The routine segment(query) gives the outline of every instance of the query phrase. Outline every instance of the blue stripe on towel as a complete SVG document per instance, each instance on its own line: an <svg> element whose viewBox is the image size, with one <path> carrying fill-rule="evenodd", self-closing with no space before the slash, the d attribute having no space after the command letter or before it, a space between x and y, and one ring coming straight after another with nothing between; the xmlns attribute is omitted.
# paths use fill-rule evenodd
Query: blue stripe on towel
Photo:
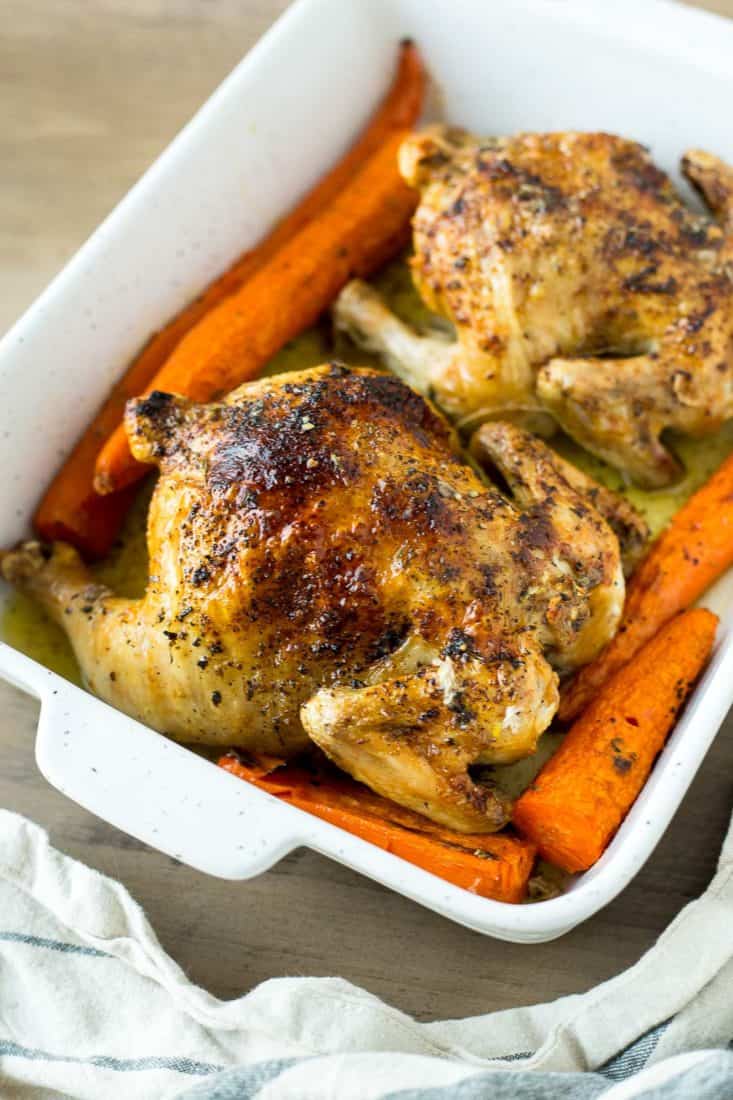
<svg viewBox="0 0 733 1100"><path fill-rule="evenodd" d="M297 1064L302 1064L310 1060L310 1056L302 1058L281 1059L256 1063L249 1066L242 1066L226 1071L215 1078L196 1084L178 1096L175 1100L253 1100L264 1086L277 1078L286 1070Z"/></svg>
<svg viewBox="0 0 733 1100"><path fill-rule="evenodd" d="M665 1021L642 1035L598 1069L599 1073L610 1080L615 1081L624 1080L644 1068L655 1049L661 1037L668 1027L669 1021Z"/></svg>
<svg viewBox="0 0 733 1100"><path fill-rule="evenodd" d="M412 1087L380 1094L381 1100L560 1100L599 1100L616 1086L598 1073L536 1072L502 1070L483 1071L452 1085ZM703 1059L687 1070L682 1070L660 1085L643 1088L643 1093L633 1092L638 1099L651 1100L716 1100L733 1096L733 1054L726 1051L707 1051ZM256 1100L262 1089L286 1070L311 1059L302 1058L260 1063L228 1070L192 1086L176 1096L176 1100ZM341 1097L355 1100L364 1090L345 1092L341 1080ZM314 1096L312 1080L305 1078L303 1095ZM299 1097L298 1082L293 1081L287 1096Z"/></svg>
<svg viewBox="0 0 733 1100"><path fill-rule="evenodd" d="M43 1061L69 1063L92 1066L99 1068L125 1072L164 1069L186 1074L202 1076L221 1071L221 1066L201 1062L183 1057L147 1057L132 1059L122 1059L104 1055L81 1058L26 1047L7 1039L0 1039L0 1057L6 1056L22 1058L33 1061Z"/></svg>
<svg viewBox="0 0 733 1100"><path fill-rule="evenodd" d="M553 1072L540 1074L524 1071L488 1070L454 1084L440 1086L409 1088L385 1094L381 1100L521 1100L578 1100L595 1100L608 1090L608 1082L592 1073L571 1073Z"/></svg>
<svg viewBox="0 0 733 1100"><path fill-rule="evenodd" d="M93 948L16 932L0 932L0 941L19 943L36 947L41 947L60 952L95 957L110 958L111 956L105 952Z"/></svg>

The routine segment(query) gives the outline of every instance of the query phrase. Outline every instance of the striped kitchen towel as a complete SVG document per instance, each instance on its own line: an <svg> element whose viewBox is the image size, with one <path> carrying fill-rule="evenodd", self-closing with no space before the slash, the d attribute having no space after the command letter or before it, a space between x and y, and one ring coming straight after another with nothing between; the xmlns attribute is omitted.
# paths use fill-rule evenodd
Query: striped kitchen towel
<svg viewBox="0 0 733 1100"><path fill-rule="evenodd" d="M0 1100L250 1100L556 1100L629 1100L633 1097L711 1100L733 1095L733 1054L727 1049L733 1036L733 836L729 833L713 883L701 898L687 906L636 966L590 992L547 1004L454 1021L421 1024L341 979L292 978L267 981L237 1000L223 1003L192 984L162 949L143 913L123 887L54 850L42 829L17 815L0 810Z"/></svg>

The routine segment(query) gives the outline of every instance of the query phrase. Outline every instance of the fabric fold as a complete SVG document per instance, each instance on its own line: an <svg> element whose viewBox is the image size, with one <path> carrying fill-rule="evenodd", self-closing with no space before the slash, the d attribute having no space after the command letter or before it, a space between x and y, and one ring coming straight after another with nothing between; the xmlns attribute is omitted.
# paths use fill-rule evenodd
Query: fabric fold
<svg viewBox="0 0 733 1100"><path fill-rule="evenodd" d="M192 1097L220 1100L249 1096L262 1100L312 1096L320 1100L469 1100L507 1095L535 1100L560 1094L578 1100L656 1095L648 1089L672 1089L681 1080L716 1081L730 1069L733 1091L733 1055L718 1055L733 1037L733 838L727 837L715 876L704 896L688 904L635 966L587 993L540 1005L460 1020L421 1023L339 978L283 978L268 980L234 1001L222 1002L193 984L162 948L143 912L122 886L56 851L42 829L18 815L0 810L0 1077L19 1096L63 1095L81 1100Z"/></svg>

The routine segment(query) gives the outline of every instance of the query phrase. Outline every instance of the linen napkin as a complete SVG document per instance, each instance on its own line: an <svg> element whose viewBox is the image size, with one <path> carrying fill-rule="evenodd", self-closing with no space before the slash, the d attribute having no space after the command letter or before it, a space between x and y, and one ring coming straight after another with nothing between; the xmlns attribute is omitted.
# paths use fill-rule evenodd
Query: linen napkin
<svg viewBox="0 0 733 1100"><path fill-rule="evenodd" d="M341 979L284 978L266 981L235 1001L222 1002L191 983L161 947L143 912L122 886L53 849L44 830L18 815L0 810L0 1097L4 1100L168 1100L485 1100L553 1098L623 1100L633 1097L710 1100L733 1095L733 1054L727 1048L733 1035L733 829L724 844L717 872L706 893L684 909L636 966L591 991L547 1004L459 1020L420 1023Z"/></svg>

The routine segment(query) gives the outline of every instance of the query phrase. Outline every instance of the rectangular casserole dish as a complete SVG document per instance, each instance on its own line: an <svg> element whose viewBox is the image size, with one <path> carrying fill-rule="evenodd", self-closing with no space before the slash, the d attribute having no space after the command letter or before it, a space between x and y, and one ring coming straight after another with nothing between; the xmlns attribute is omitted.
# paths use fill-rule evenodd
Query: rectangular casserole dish
<svg viewBox="0 0 733 1100"><path fill-rule="evenodd" d="M552 129L607 129L650 144L658 162L674 174L682 150L697 145L733 161L733 133L727 108L733 101L733 23L662 0L605 4L583 0L349 0L298 0L238 67L0 344L0 464L5 473L0 512L0 546L24 537L40 492L127 362L148 336L265 231L335 159L367 116L389 80L399 37L416 38L440 93L445 118L483 133ZM200 870L233 880L257 875L298 845L312 847L471 929L516 942L545 941L561 935L608 903L642 867L673 815L733 699L733 634L729 608L733 577L727 576L704 601L722 616L715 656L639 799L603 859L559 897L530 906L511 906L479 898L236 780L204 760L121 714L0 642L0 675L42 701L36 747L38 765L50 783L92 812L130 834Z"/></svg>

